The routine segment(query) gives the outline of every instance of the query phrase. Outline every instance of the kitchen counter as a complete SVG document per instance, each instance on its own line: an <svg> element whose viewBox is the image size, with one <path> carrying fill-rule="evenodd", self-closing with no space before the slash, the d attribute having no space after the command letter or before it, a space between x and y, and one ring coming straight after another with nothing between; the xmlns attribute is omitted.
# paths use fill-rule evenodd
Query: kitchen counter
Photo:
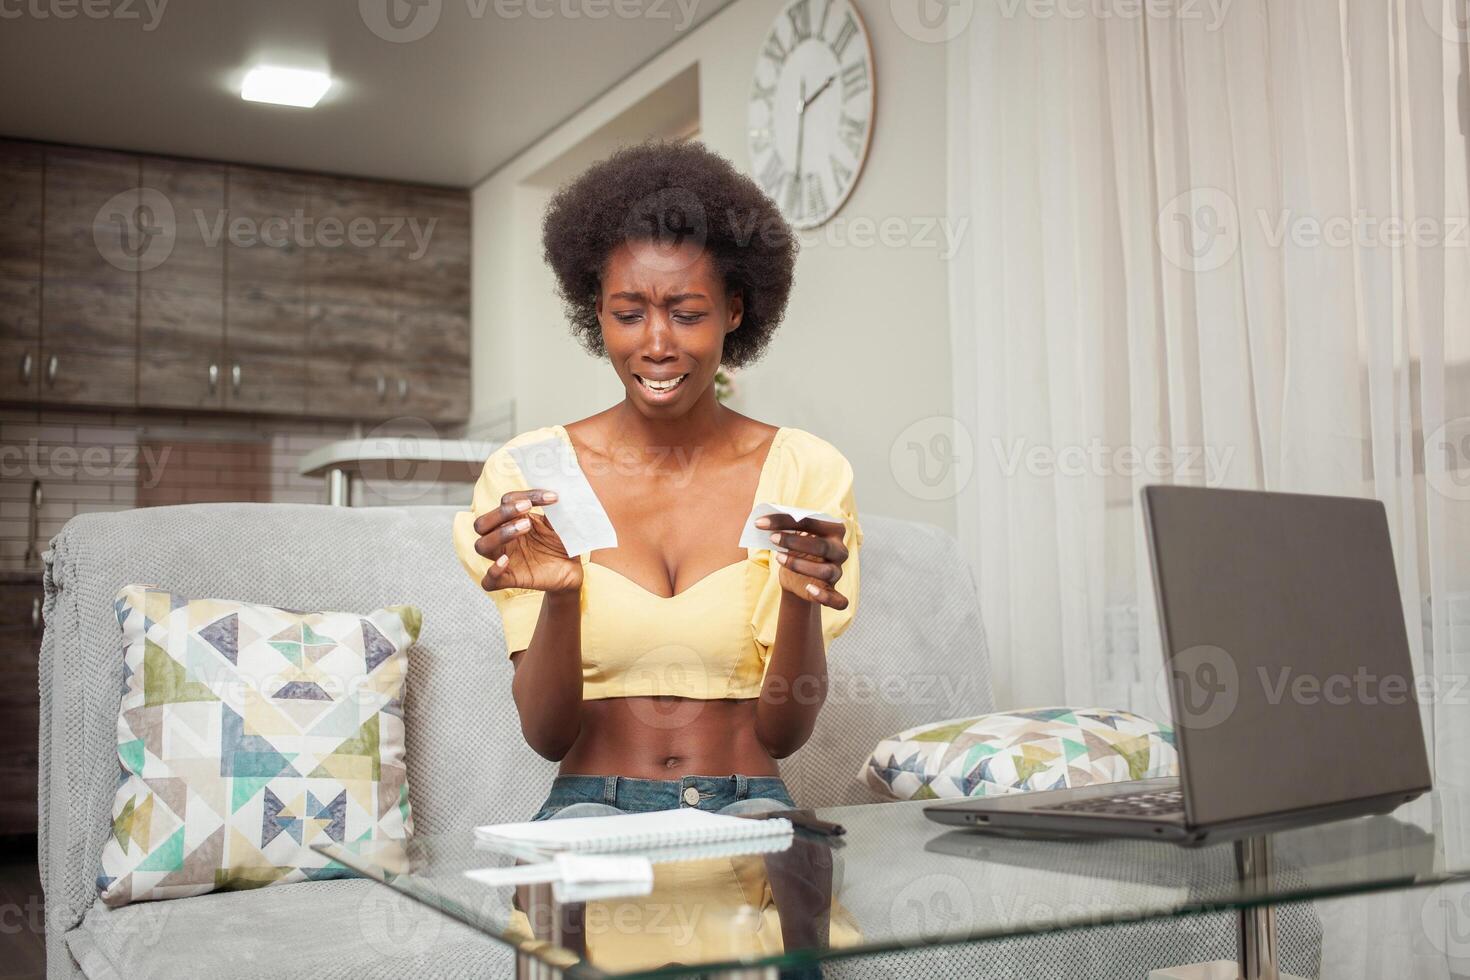
<svg viewBox="0 0 1470 980"><path fill-rule="evenodd" d="M353 476L438 483L473 483L479 476L486 458L498 448L500 443L469 440L436 439L413 436L380 436L368 438L343 440L323 446L305 455L299 463L299 474L306 477L324 476L328 481L329 499L333 505L345 506L351 503L351 480Z"/></svg>

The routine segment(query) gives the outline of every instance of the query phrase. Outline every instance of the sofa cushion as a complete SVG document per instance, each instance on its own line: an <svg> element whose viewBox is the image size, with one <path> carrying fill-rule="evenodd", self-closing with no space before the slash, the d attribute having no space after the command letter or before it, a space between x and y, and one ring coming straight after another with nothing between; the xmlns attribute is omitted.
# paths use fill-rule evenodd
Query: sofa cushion
<svg viewBox="0 0 1470 980"><path fill-rule="evenodd" d="M314 842L332 842L390 869L405 866L404 843L413 830L405 761L403 698L409 648L420 631L420 614L414 607L396 606L367 613L294 611L223 599L188 598L154 587L127 585L118 592L115 607L123 638L125 681L117 727L117 749L122 775L112 808L112 833L105 839L98 885L106 905L200 895L210 891L351 876L351 872L310 848Z"/></svg>
<svg viewBox="0 0 1470 980"><path fill-rule="evenodd" d="M113 910L98 900L78 927L65 934L68 950L90 980L266 980L289 976L328 980L399 980L408 976L430 980L479 980L486 977L508 977L514 974L514 952L508 947L439 912L367 879L305 882L264 890L221 892L177 901L140 903Z"/></svg>
<svg viewBox="0 0 1470 980"><path fill-rule="evenodd" d="M860 775L875 792L891 799L911 799L976 797L1178 775L1178 762L1172 729L1130 712L1097 708L1047 707L944 720L909 729L881 741L863 765Z"/></svg>

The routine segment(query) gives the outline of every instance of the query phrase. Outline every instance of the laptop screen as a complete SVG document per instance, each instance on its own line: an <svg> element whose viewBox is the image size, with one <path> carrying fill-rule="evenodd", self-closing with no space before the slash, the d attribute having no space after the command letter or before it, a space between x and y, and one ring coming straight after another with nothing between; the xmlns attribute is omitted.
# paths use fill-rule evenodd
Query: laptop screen
<svg viewBox="0 0 1470 980"><path fill-rule="evenodd" d="M1150 485L1142 491L1189 822L1198 824L1287 812L1394 793L1423 791L1431 785L1419 701L1384 506L1372 499Z"/></svg>

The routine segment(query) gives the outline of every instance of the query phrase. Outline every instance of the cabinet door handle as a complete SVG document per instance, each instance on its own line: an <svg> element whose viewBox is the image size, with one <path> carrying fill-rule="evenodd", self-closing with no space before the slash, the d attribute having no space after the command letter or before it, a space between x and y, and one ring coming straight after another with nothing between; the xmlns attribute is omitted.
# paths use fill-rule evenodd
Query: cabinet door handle
<svg viewBox="0 0 1470 980"><path fill-rule="evenodd" d="M31 614L31 626L33 630L40 627L42 619L42 601L39 596L33 598Z"/></svg>
<svg viewBox="0 0 1470 980"><path fill-rule="evenodd" d="M387 379L383 374L379 374L377 378L376 389L379 402L385 401L387 393Z"/></svg>
<svg viewBox="0 0 1470 980"><path fill-rule="evenodd" d="M46 371L46 378L48 385L54 385L59 369L59 361L58 356L53 354L48 361Z"/></svg>
<svg viewBox="0 0 1470 980"><path fill-rule="evenodd" d="M219 377L219 365L216 363L210 363L208 367L208 381L210 394L214 394L217 392Z"/></svg>
<svg viewBox="0 0 1470 980"><path fill-rule="evenodd" d="M240 364L238 362L231 365L231 385L233 393L238 394L240 390L242 379L242 373Z"/></svg>
<svg viewBox="0 0 1470 980"><path fill-rule="evenodd" d="M20 371L21 380L22 384L28 385L31 379L33 372L33 355L29 352L25 352L21 360Z"/></svg>
<svg viewBox="0 0 1470 980"><path fill-rule="evenodd" d="M404 401L407 396L409 388L409 383L407 379L403 378L399 378L397 384L397 391L399 400Z"/></svg>

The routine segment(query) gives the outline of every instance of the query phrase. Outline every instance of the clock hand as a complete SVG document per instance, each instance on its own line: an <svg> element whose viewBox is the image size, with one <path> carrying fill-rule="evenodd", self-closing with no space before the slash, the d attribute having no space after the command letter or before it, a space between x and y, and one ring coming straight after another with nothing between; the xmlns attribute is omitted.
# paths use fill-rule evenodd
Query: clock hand
<svg viewBox="0 0 1470 980"><path fill-rule="evenodd" d="M800 186L804 128L804 111L806 106L805 91L805 82L804 77L799 80L799 93L797 106L798 124L798 129L794 168L794 179Z"/></svg>
<svg viewBox="0 0 1470 980"><path fill-rule="evenodd" d="M798 129L794 168L794 179L799 185L801 181L803 140L804 134L804 116L799 116L798 121Z"/></svg>
<svg viewBox="0 0 1470 980"><path fill-rule="evenodd" d="M806 97L802 105L802 112L807 107L831 85L836 76L833 74L814 91L811 96Z"/></svg>

